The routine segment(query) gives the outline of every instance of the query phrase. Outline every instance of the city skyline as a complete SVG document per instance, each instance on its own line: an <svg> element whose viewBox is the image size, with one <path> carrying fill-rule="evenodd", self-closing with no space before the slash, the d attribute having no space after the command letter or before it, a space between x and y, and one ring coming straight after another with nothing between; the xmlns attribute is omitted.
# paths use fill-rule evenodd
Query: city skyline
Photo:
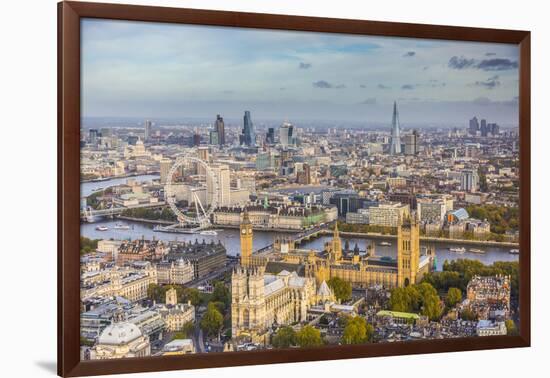
<svg viewBox="0 0 550 378"><path fill-rule="evenodd" d="M398 101L403 125L434 122L463 124L474 115L506 125L517 125L518 107L518 50L512 45L379 37L179 25L169 25L138 22L95 20L84 20L82 24L83 57L82 62L83 100L82 117L135 117L160 118L203 117L220 114L226 119L240 118L244 110L249 110L260 119L298 119L303 120L330 119L353 122L390 123L388 113L394 101Z"/></svg>

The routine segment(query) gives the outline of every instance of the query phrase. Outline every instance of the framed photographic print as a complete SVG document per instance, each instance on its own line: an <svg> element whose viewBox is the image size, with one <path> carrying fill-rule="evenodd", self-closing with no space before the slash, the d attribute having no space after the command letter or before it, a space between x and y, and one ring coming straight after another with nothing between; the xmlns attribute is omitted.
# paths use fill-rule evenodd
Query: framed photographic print
<svg viewBox="0 0 550 378"><path fill-rule="evenodd" d="M108 4L63 2L59 4L59 130L58 373L62 376L92 375L517 347L530 346L530 33L519 31Z"/></svg>

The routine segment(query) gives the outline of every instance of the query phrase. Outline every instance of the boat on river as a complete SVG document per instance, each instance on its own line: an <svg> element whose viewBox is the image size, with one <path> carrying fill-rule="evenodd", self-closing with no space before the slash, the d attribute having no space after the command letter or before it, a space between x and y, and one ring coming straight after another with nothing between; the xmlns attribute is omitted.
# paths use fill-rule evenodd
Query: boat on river
<svg viewBox="0 0 550 378"><path fill-rule="evenodd" d="M452 247L448 249L452 252L453 252L461 254L467 251L466 250L464 247Z"/></svg>
<svg viewBox="0 0 550 378"><path fill-rule="evenodd" d="M380 242L379 245L382 246L391 246L391 243L390 242L382 241L384 242Z"/></svg>
<svg viewBox="0 0 550 378"><path fill-rule="evenodd" d="M512 249L508 252L511 254L518 255L520 251L518 250L520 249Z"/></svg>
<svg viewBox="0 0 550 378"><path fill-rule="evenodd" d="M102 225L96 226L95 230L96 229L98 231L108 231L108 227Z"/></svg>
<svg viewBox="0 0 550 378"><path fill-rule="evenodd" d="M130 228L130 226L125 224L120 223L116 223L118 224L115 224L114 229L121 230L129 230Z"/></svg>
<svg viewBox="0 0 550 378"><path fill-rule="evenodd" d="M480 249L473 248L469 249L469 252L473 253L482 254L483 254L487 251Z"/></svg>
<svg viewBox="0 0 550 378"><path fill-rule="evenodd" d="M216 236L218 235L216 231L212 230L204 230L206 231L202 231L201 230L200 235L207 236Z"/></svg>

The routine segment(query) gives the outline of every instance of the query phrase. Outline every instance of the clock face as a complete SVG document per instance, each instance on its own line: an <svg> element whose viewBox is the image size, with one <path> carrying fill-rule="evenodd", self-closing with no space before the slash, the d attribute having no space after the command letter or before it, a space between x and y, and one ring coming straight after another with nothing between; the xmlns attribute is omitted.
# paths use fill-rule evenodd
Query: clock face
<svg viewBox="0 0 550 378"><path fill-rule="evenodd" d="M241 231L243 235L246 234L246 229L242 229L242 231Z"/></svg>

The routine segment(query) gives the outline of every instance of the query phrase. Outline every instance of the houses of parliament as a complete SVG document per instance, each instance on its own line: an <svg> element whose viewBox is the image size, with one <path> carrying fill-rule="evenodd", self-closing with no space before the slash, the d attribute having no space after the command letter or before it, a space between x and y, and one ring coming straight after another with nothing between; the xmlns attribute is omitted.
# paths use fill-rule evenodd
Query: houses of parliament
<svg viewBox="0 0 550 378"><path fill-rule="evenodd" d="M397 259L376 256L374 245L369 245L362 252L356 244L354 249L343 248L337 225L335 226L332 240L326 243L323 251L297 249L292 241L277 239L274 244L274 251L266 256L253 256L253 235L252 224L245 209L240 226L241 258L240 265L233 270L231 286L232 296L232 337L246 336L253 337L264 334L273 324L282 325L305 321L308 309L312 306L335 301L334 296L326 282L334 277L338 277L350 283L355 288L366 288L373 285L380 285L386 288L402 287L418 282L430 269L432 258L430 253L420 256L419 226L416 219L410 217L402 221L397 231Z"/></svg>

